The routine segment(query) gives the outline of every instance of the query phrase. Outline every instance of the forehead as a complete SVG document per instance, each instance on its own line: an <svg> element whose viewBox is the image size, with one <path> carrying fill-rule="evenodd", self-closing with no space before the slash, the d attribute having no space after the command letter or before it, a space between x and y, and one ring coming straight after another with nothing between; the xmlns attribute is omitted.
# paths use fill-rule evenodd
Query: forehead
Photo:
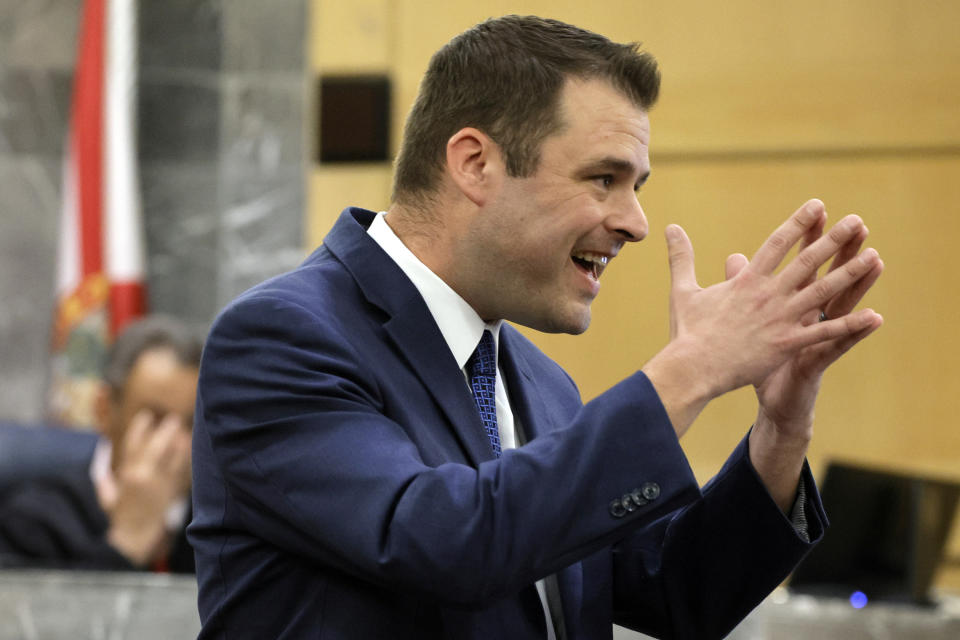
<svg viewBox="0 0 960 640"><path fill-rule="evenodd" d="M124 386L123 401L138 408L148 407L156 410L175 411L180 412L192 406L194 400L198 371L195 366L182 364L171 349L163 347L145 350L134 364Z"/></svg>
<svg viewBox="0 0 960 640"><path fill-rule="evenodd" d="M650 125L647 113L605 79L590 79L568 78L561 93L559 106L562 125L558 133L546 139L545 145L551 145L574 160L589 162L599 157L617 157L635 164L641 172L649 169L648 149L650 138Z"/></svg>

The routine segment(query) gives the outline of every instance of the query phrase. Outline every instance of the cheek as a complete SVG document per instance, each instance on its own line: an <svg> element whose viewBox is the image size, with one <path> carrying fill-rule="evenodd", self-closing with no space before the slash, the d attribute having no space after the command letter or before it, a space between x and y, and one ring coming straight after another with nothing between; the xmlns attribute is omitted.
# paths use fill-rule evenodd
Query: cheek
<svg viewBox="0 0 960 640"><path fill-rule="evenodd" d="M116 410L111 413L111 419L109 424L107 437L116 442L120 442L125 435L127 426L131 421L135 412L132 408L127 407L122 410Z"/></svg>

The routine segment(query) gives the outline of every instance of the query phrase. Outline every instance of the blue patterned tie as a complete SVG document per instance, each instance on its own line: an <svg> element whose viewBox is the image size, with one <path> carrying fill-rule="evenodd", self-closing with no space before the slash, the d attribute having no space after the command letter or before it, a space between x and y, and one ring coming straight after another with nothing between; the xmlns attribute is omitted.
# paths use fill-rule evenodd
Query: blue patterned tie
<svg viewBox="0 0 960 640"><path fill-rule="evenodd" d="M501 446L497 422L495 396L496 366L496 350L492 334L489 330L485 330L477 347L467 362L471 387L476 404L484 427L496 458L501 456Z"/></svg>

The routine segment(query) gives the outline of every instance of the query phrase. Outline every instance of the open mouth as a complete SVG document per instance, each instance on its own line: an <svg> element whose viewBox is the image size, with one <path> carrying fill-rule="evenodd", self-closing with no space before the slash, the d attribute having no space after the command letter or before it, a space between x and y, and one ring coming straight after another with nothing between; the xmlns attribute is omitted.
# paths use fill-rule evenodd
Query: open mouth
<svg viewBox="0 0 960 640"><path fill-rule="evenodd" d="M586 251L578 251L573 253L571 257L576 266L593 278L594 280L598 280L609 261L609 257L604 255Z"/></svg>

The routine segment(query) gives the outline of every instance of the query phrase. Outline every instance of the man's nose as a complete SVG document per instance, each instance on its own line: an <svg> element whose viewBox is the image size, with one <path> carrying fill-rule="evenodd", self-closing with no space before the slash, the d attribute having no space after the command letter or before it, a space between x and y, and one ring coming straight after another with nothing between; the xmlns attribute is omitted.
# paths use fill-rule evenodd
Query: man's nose
<svg viewBox="0 0 960 640"><path fill-rule="evenodd" d="M647 234L649 229L647 220L635 193L629 192L625 197L616 207L614 211L608 216L605 224L609 230L616 233L626 241L636 242L642 240Z"/></svg>

